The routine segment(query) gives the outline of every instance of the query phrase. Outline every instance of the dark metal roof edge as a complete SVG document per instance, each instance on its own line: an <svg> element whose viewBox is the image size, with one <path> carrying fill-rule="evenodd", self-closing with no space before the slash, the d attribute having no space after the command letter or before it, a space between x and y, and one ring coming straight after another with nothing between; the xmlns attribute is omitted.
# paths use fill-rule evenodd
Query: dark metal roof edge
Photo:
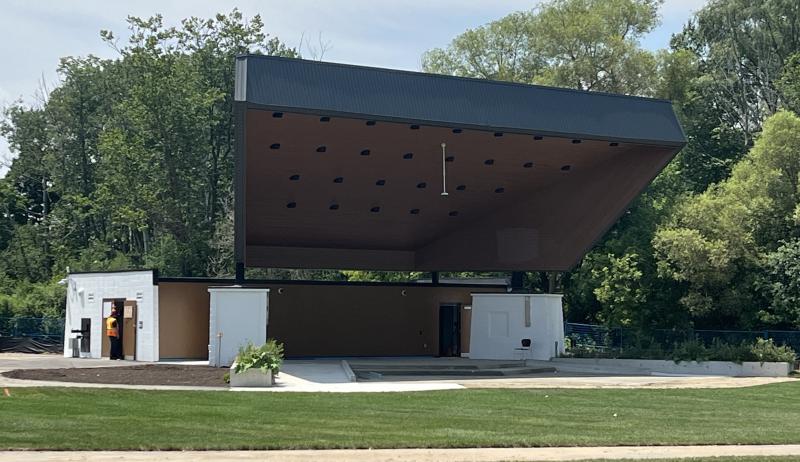
<svg viewBox="0 0 800 462"><path fill-rule="evenodd" d="M157 270L150 268L145 268L143 269L133 269L111 270L107 270L85 271L71 271L67 273L67 276L76 275L101 274L105 274L139 272L157 272Z"/></svg>
<svg viewBox="0 0 800 462"><path fill-rule="evenodd" d="M477 287L482 288L505 288L510 287L506 284L478 284L440 283L439 284L414 282L413 281L405 282L352 281L333 281L311 280L284 280L262 279L248 279L241 285L246 288L251 285L273 284L278 285L304 285L327 286L373 286L408 287L452 287L456 288L460 287L467 288ZM159 282L170 283L190 283L227 284L233 285L236 281L232 278L159 277Z"/></svg>
<svg viewBox="0 0 800 462"><path fill-rule="evenodd" d="M592 91L542 85L538 84L530 84L508 81L486 79L445 74L439 74L389 68L384 68L336 62L311 60L268 55L250 54L237 55L237 60L247 60L253 58L260 59L284 61L301 61L305 63L316 65L360 69L397 74L406 74L420 76L427 76L445 79L451 79L494 84L504 86L511 86L581 94L588 95L599 95L620 98L643 100L645 101L666 103L672 106L672 101L665 99L597 91Z"/></svg>
<svg viewBox="0 0 800 462"><path fill-rule="evenodd" d="M483 125L477 125L417 119L407 119L376 114L354 113L308 108L304 108L270 105L247 102L247 109L304 114L367 120L372 120L395 123L402 123L424 125L448 128L458 128L491 132L501 132L511 134L534 135L570 139L632 143L644 145L675 147L682 148L688 143L684 135L684 141L644 139L600 136L567 132L557 132Z"/></svg>

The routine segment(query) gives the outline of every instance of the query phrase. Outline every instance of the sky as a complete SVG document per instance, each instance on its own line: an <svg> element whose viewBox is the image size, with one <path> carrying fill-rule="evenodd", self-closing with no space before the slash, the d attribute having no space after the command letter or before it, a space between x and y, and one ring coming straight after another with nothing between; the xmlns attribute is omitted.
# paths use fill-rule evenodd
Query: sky
<svg viewBox="0 0 800 462"><path fill-rule="evenodd" d="M467 29L477 27L514 11L530 9L537 4L536 0L277 0L139 0L135 1L81 0L5 0L0 7L0 108L19 100L35 105L42 82L48 89L58 85L57 66L61 57L93 55L112 59L117 53L99 39L99 31L103 29L114 31L117 37L125 37L127 16L147 17L158 13L163 14L166 24L172 25L189 16L207 17L238 7L247 18L260 14L270 35L278 37L289 46L300 48L303 55L307 57L320 49L320 42L324 44L323 60L397 69L419 70L421 54L431 48L446 46L452 39ZM701 8L708 0L665 0L661 8L661 25L642 40L642 46L654 50L667 47L672 34L680 31L693 12ZM7 164L12 155L5 140L0 137L0 178L5 174Z"/></svg>

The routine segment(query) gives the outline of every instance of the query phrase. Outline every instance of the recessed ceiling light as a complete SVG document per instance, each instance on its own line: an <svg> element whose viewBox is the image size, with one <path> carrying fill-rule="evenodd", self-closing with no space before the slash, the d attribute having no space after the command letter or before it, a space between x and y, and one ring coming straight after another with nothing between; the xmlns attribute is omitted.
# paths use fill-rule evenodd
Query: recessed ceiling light
<svg viewBox="0 0 800 462"><path fill-rule="evenodd" d="M275 150L280 149L281 146L280 143L275 143L270 145L270 149L271 149Z"/></svg>
<svg viewBox="0 0 800 462"><path fill-rule="evenodd" d="M495 193L502 193L506 190L502 187L499 187L494 190Z"/></svg>
<svg viewBox="0 0 800 462"><path fill-rule="evenodd" d="M330 117L326 116L320 117L320 122L328 122L330 121Z"/></svg>
<svg viewBox="0 0 800 462"><path fill-rule="evenodd" d="M446 162L454 162L455 158L454 156L447 156L445 159Z"/></svg>
<svg viewBox="0 0 800 462"><path fill-rule="evenodd" d="M537 135L536 135L532 138L535 140L540 141L538 140L543 140L543 136Z"/></svg>
<svg viewBox="0 0 800 462"><path fill-rule="evenodd" d="M426 188L427 184L425 182L421 182L416 185L417 188L422 189Z"/></svg>
<svg viewBox="0 0 800 462"><path fill-rule="evenodd" d="M412 125L411 124L409 128L413 130L417 130L421 127L419 125L415 124Z"/></svg>
<svg viewBox="0 0 800 462"><path fill-rule="evenodd" d="M466 189L466 185L461 184L456 187L456 190L460 191L464 191Z"/></svg>
<svg viewBox="0 0 800 462"><path fill-rule="evenodd" d="M281 118L283 117L283 113L281 112L274 112L272 115L273 118Z"/></svg>
<svg viewBox="0 0 800 462"><path fill-rule="evenodd" d="M406 160L414 158L413 157L413 153L410 153L410 152L403 155L403 159L407 159Z"/></svg>
<svg viewBox="0 0 800 462"><path fill-rule="evenodd" d="M522 167L527 168L532 168L534 164L532 163L534 162L528 162L522 165L524 166Z"/></svg>
<svg viewBox="0 0 800 462"><path fill-rule="evenodd" d="M366 125L369 126L374 126L376 125L376 121L372 120L368 120L367 122L366 120Z"/></svg>
<svg viewBox="0 0 800 462"><path fill-rule="evenodd" d="M488 159L484 161L484 162L485 165L489 166L494 164L494 159Z"/></svg>
<svg viewBox="0 0 800 462"><path fill-rule="evenodd" d="M579 139L573 139L572 142L574 144L579 144L583 141Z"/></svg>
<svg viewBox="0 0 800 462"><path fill-rule="evenodd" d="M337 210L339 209L339 205L335 203L329 206L329 210Z"/></svg>
<svg viewBox="0 0 800 462"><path fill-rule="evenodd" d="M571 165L565 165L561 167L561 171L562 171L566 172L571 170Z"/></svg>
<svg viewBox="0 0 800 462"><path fill-rule="evenodd" d="M458 211L450 211L448 215L452 217L454 217L458 215Z"/></svg>
<svg viewBox="0 0 800 462"><path fill-rule="evenodd" d="M321 152L319 153L326 152L327 149L326 146L322 145L322 146L317 147L316 152Z"/></svg>
<svg viewBox="0 0 800 462"><path fill-rule="evenodd" d="M293 174L295 175L292 175L288 178L292 181L298 181L300 179L300 175L298 174Z"/></svg>
<svg viewBox="0 0 800 462"><path fill-rule="evenodd" d="M296 208L297 205L296 202L290 202L286 204L286 207L290 209Z"/></svg>
<svg viewBox="0 0 800 462"><path fill-rule="evenodd" d="M382 179L380 179L375 182L376 186L384 186L386 184L386 180Z"/></svg>
<svg viewBox="0 0 800 462"><path fill-rule="evenodd" d="M452 128L452 133L457 134L458 134L462 133L462 129L458 128L454 128L453 130Z"/></svg>
<svg viewBox="0 0 800 462"><path fill-rule="evenodd" d="M501 132L495 132L494 135L496 137L502 137L503 135L503 133Z"/></svg>
<svg viewBox="0 0 800 462"><path fill-rule="evenodd" d="M620 144L617 142L612 142L608 144L612 147L616 147Z"/></svg>
<svg viewBox="0 0 800 462"><path fill-rule="evenodd" d="M362 156L369 156L371 152L369 149L365 149L360 152L361 157Z"/></svg>
<svg viewBox="0 0 800 462"><path fill-rule="evenodd" d="M370 209L370 210L372 213L376 213L380 212L380 208L379 206L375 206Z"/></svg>
<svg viewBox="0 0 800 462"><path fill-rule="evenodd" d="M415 208L409 211L410 214L415 215L419 214L421 209Z"/></svg>
<svg viewBox="0 0 800 462"><path fill-rule="evenodd" d="M332 181L335 183L343 183L343 177L337 177Z"/></svg>

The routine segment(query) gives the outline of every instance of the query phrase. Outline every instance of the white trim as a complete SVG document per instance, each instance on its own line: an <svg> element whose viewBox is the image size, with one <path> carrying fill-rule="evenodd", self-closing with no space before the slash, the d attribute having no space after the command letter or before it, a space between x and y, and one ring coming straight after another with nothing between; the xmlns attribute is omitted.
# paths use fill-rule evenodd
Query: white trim
<svg viewBox="0 0 800 462"><path fill-rule="evenodd" d="M216 291L217 292L227 291L250 292L266 292L267 294L271 290L267 288L247 288L240 286L226 286L224 287L209 287L208 292Z"/></svg>
<svg viewBox="0 0 800 462"><path fill-rule="evenodd" d="M527 293L472 293L471 296L474 297L542 297L563 298L563 294L549 294Z"/></svg>

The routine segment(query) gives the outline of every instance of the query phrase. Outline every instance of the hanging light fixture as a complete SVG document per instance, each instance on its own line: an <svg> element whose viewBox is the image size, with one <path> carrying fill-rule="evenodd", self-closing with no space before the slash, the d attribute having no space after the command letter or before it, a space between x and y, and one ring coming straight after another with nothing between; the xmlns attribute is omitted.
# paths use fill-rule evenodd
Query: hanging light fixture
<svg viewBox="0 0 800 462"><path fill-rule="evenodd" d="M446 189L446 143L441 143L442 153L442 165L443 183L443 187L441 195L443 197L449 196Z"/></svg>

